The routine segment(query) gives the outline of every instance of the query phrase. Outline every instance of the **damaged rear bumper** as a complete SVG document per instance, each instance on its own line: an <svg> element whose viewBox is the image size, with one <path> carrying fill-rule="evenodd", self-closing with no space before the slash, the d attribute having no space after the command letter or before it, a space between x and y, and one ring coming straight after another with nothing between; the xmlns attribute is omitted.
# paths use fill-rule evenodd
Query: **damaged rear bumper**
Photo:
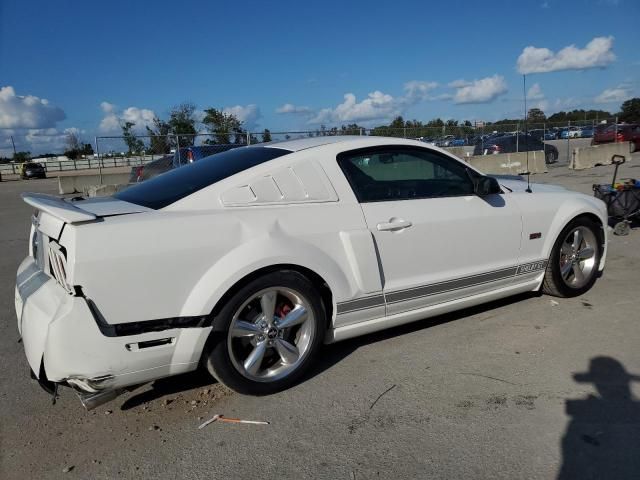
<svg viewBox="0 0 640 480"><path fill-rule="evenodd" d="M176 328L133 335L117 336L106 336L101 330L87 299L82 296L71 295L53 279L38 269L32 257L27 257L18 268L15 301L18 324L28 362L38 380L69 385L86 397L91 405L90 396L109 397L105 392L117 392L122 389L172 375L187 372L197 368L201 352L211 327L193 328Z"/></svg>

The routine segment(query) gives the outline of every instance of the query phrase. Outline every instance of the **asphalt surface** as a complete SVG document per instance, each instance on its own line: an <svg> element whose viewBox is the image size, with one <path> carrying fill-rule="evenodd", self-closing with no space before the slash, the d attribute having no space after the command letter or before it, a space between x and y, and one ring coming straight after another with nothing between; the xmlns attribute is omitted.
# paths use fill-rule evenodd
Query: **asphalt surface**
<svg viewBox="0 0 640 480"><path fill-rule="evenodd" d="M28 368L18 336L13 302L15 270L26 252L31 209L18 198L21 191L55 192L55 180L0 182L0 470L0 479L49 478L347 478L505 478L549 479L554 478L640 478L640 382L640 378L638 274L640 267L640 228L626 237L611 237L606 273L584 297L571 299L526 295L325 347L318 367L298 386L280 394L258 398L234 394L202 374L185 375L144 386L92 412L85 412L72 391L64 389L57 404L28 377ZM559 165L533 180L561 184L590 194L592 183L607 183L613 171L610 166L574 173ZM197 426L215 414L271 422L265 426L214 423L199 431ZM640 177L639 154L622 169L620 175Z"/></svg>

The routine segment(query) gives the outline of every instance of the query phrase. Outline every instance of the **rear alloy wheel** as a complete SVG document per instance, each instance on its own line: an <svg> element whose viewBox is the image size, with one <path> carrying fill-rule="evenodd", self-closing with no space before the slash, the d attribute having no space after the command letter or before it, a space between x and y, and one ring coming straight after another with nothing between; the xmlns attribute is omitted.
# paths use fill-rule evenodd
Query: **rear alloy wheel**
<svg viewBox="0 0 640 480"><path fill-rule="evenodd" d="M543 284L543 291L548 294L561 297L572 297L581 295L590 289L596 280L602 252L601 230L599 225L587 218L578 218L567 225L558 238L554 246L546 272Z"/></svg>
<svg viewBox="0 0 640 480"><path fill-rule="evenodd" d="M252 281L232 296L215 320L214 331L219 332L206 360L207 367L211 374L228 387L241 393L256 395L273 393L290 387L300 378L311 364L316 353L321 346L326 329L326 316L320 296L314 286L306 277L295 271L282 271L269 274Z"/></svg>

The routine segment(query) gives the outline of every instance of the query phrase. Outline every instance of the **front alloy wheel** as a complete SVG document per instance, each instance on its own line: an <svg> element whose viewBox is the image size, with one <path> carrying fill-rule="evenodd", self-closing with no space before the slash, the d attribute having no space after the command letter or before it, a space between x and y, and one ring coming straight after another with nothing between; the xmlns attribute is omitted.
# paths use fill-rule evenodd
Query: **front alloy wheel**
<svg viewBox="0 0 640 480"><path fill-rule="evenodd" d="M570 222L563 230L557 239L553 248L545 274L542 288L545 293L561 297L574 297L582 294L589 290L596 280L601 257L603 252L602 242L602 227L591 219L580 217Z"/></svg>
<svg viewBox="0 0 640 480"><path fill-rule="evenodd" d="M241 393L257 395L274 393L292 386L305 372L322 343L326 327L326 315L321 298L316 288L306 277L295 271L278 271L255 279L240 289L228 300L214 320L214 327L209 350L205 358L207 368L213 376L230 388Z"/></svg>
<svg viewBox="0 0 640 480"><path fill-rule="evenodd" d="M567 286L577 289L582 288L590 279L596 266L596 254L598 247L596 236L593 231L584 226L578 226L568 233L561 247L559 261L560 272L563 280Z"/></svg>

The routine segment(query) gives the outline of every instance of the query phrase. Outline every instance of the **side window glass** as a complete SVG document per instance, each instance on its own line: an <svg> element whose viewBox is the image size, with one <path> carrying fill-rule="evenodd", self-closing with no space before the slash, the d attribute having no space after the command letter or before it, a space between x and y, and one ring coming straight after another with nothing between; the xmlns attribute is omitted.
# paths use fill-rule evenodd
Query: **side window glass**
<svg viewBox="0 0 640 480"><path fill-rule="evenodd" d="M388 201L451 196L469 195L473 193L473 185L467 173L465 166L441 154L420 148L392 147L386 148L367 149L344 153L338 156L338 162L360 202Z"/></svg>

